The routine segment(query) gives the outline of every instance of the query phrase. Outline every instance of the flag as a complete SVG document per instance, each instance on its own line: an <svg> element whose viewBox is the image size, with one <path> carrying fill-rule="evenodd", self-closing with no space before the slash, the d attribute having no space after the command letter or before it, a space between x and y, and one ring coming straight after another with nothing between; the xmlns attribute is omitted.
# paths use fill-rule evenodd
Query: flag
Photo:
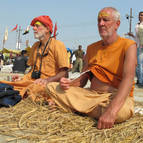
<svg viewBox="0 0 143 143"><path fill-rule="evenodd" d="M53 38L54 36L56 40L56 35L57 27L57 23L56 21L54 29L54 33Z"/></svg>
<svg viewBox="0 0 143 143"><path fill-rule="evenodd" d="M4 35L3 41L5 44L5 42L8 38L8 28L6 27Z"/></svg>
<svg viewBox="0 0 143 143"><path fill-rule="evenodd" d="M30 26L31 25L27 26L26 30L24 31L23 35L28 34L30 30Z"/></svg>
<svg viewBox="0 0 143 143"><path fill-rule="evenodd" d="M16 25L11 31L11 32L17 30L18 24L16 24Z"/></svg>

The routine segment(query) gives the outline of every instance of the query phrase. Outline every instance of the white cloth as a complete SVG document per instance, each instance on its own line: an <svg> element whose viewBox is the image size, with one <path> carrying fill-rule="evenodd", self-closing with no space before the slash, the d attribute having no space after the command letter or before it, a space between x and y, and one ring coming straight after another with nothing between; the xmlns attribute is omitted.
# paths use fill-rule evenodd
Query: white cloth
<svg viewBox="0 0 143 143"><path fill-rule="evenodd" d="M135 40L136 40L138 47L143 47L143 22L139 23L138 23L135 28L136 36Z"/></svg>

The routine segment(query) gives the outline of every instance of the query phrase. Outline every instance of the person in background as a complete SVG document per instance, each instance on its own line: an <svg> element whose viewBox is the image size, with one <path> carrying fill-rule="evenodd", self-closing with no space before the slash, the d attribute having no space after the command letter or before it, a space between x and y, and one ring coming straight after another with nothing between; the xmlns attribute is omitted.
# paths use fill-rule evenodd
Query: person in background
<svg viewBox="0 0 143 143"><path fill-rule="evenodd" d="M69 65L69 69L72 69L72 50L69 48L67 48L68 59Z"/></svg>
<svg viewBox="0 0 143 143"><path fill-rule="evenodd" d="M13 63L13 67L12 70L13 68L13 73L25 73L27 67L28 67L27 63L28 59L27 52L26 50L22 50L21 53L21 55L16 57L15 58Z"/></svg>
<svg viewBox="0 0 143 143"><path fill-rule="evenodd" d="M80 44L77 50L73 52L72 56L72 58L74 54L76 58L76 59L73 65L72 72L73 73L77 71L81 73L83 66L84 50L83 52L82 47Z"/></svg>
<svg viewBox="0 0 143 143"><path fill-rule="evenodd" d="M60 41L55 39L55 35L52 36L53 30L53 25L52 21L50 17L46 15L42 15L37 17L32 20L31 25L33 27L34 35L35 39L39 39L38 40L37 42L33 44L32 49L31 47L29 58L27 64L29 66L31 66L31 70L27 74L26 73L22 79L17 79L17 81L11 82L5 81L1 81L1 83L6 83L14 86L14 89L20 91L20 95L24 98L28 96L30 96L34 98L35 96L40 94L44 96L45 86L48 83L52 81L56 81L56 82L60 81L61 77L67 77L69 64L68 63L68 58L66 49L64 43ZM56 31L53 32L56 33Z"/></svg>
<svg viewBox="0 0 143 143"><path fill-rule="evenodd" d="M116 33L120 25L120 14L115 8L111 7L106 7L99 11L98 18L98 29L101 39L101 40L94 43L88 46L87 49L84 67L83 69L84 73L81 76L74 80L72 80L65 78L61 78L60 83L54 83L52 82L47 85L47 96L52 99L54 103L58 105L60 108L67 112L76 112L80 113L85 114L98 120L97 128L100 129L112 128L115 123L120 123L125 121L133 116L134 112L134 99L133 95L134 85L134 80L136 64L136 51L137 49L135 41L121 37ZM88 79L90 78L91 84L89 89L83 88L86 84Z"/></svg>
<svg viewBox="0 0 143 143"><path fill-rule="evenodd" d="M138 46L137 51L137 64L138 62L136 70L137 82L138 85L143 85L143 11L141 11L140 13L139 11L139 15L138 18L139 16L139 21L136 26L135 29L135 35L132 33L128 33L128 35L134 38L134 39L137 43L137 48Z"/></svg>

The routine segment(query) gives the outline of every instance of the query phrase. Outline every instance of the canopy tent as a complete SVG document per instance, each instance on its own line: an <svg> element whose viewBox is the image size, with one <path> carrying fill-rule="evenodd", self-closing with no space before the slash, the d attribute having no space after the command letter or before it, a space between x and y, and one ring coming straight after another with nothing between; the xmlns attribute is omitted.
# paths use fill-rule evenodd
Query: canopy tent
<svg viewBox="0 0 143 143"><path fill-rule="evenodd" d="M13 56L21 54L21 50L16 50L3 48L3 50L0 50L1 54L2 52L5 57L10 57L12 54ZM31 49L32 48L28 47L24 49L27 51L27 55L29 55Z"/></svg>
<svg viewBox="0 0 143 143"><path fill-rule="evenodd" d="M11 58L16 56L20 54L22 52L19 50L15 50L9 49L11 50L4 48L2 48L4 49L0 51L3 53L3 54L5 58L9 58L10 57Z"/></svg>
<svg viewBox="0 0 143 143"><path fill-rule="evenodd" d="M0 52L5 53L11 53L16 54L20 54L21 51L19 50L15 50L9 49L11 50L4 48L1 50L0 51Z"/></svg>

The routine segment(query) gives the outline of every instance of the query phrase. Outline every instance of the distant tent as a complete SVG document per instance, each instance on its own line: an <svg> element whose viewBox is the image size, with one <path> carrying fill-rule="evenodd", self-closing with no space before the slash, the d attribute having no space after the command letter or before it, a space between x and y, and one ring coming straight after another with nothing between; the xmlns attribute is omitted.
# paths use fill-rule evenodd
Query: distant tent
<svg viewBox="0 0 143 143"><path fill-rule="evenodd" d="M8 49L4 48L3 48L2 52L5 53L10 53L10 51Z"/></svg>
<svg viewBox="0 0 143 143"><path fill-rule="evenodd" d="M16 54L20 54L21 52L21 50L10 50L12 53Z"/></svg>
<svg viewBox="0 0 143 143"><path fill-rule="evenodd" d="M19 50L9 50L5 48L3 48L2 52L5 53L11 53L16 54L20 54L21 51Z"/></svg>

